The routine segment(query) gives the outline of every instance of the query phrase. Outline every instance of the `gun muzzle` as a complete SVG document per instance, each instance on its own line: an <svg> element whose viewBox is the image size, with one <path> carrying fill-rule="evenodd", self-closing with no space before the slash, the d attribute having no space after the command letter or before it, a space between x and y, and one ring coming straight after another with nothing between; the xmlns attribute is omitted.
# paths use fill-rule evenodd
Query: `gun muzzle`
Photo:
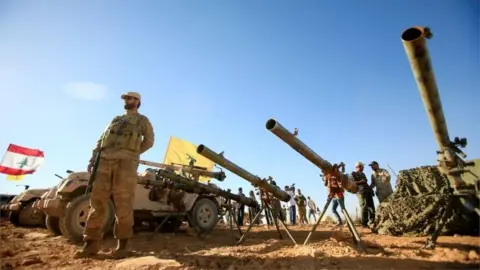
<svg viewBox="0 0 480 270"><path fill-rule="evenodd" d="M314 164L318 167L324 172L328 172L332 169L332 165L317 154L300 140L286 129L279 123L273 119L269 119L266 124L266 128L290 146L296 151Z"/></svg>
<svg viewBox="0 0 480 270"><path fill-rule="evenodd" d="M290 195L277 187L270 184L267 181L263 180L259 177L254 175L240 167L235 164L227 159L214 152L204 145L202 144L197 147L197 153L207 158L228 170L234 173L240 177L250 182L254 187L258 187L263 189L282 201L287 202L290 200Z"/></svg>

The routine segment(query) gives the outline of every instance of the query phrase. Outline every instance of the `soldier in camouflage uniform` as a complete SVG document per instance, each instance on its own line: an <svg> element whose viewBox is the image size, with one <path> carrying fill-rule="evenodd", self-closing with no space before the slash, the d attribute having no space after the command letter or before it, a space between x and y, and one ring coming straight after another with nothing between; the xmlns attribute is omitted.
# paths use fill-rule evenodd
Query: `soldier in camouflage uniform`
<svg viewBox="0 0 480 270"><path fill-rule="evenodd" d="M376 194L379 201L379 203L381 203L393 193L393 191L390 180L391 180L391 177L388 171L382 168L380 168L378 162L374 161L369 164L369 165L373 171L371 175L371 183L370 185L372 189L372 191L374 187L376 190L375 194Z"/></svg>
<svg viewBox="0 0 480 270"><path fill-rule="evenodd" d="M82 249L75 253L75 257L85 257L97 254L101 247L100 242L103 237L102 226L105 218L108 201L112 195L115 207L115 220L114 235L117 240L117 247L112 254L116 257L124 257L128 254L126 248L127 240L132 237L134 220L133 215L133 205L137 181L137 170L139 163L140 155L152 147L154 143L154 133L153 128L148 118L137 111L141 104L141 95L135 92L128 92L120 97L125 101L125 114L115 117L108 126L98 141L88 165L88 172L92 171L97 153L102 149L91 193L90 206L91 206L84 232L84 238L85 244Z"/></svg>
<svg viewBox="0 0 480 270"><path fill-rule="evenodd" d="M302 194L300 189L297 190L298 193L296 197L295 198L296 203L297 203L299 214L299 220L300 224L308 224L308 221L306 217L306 199L304 195Z"/></svg>

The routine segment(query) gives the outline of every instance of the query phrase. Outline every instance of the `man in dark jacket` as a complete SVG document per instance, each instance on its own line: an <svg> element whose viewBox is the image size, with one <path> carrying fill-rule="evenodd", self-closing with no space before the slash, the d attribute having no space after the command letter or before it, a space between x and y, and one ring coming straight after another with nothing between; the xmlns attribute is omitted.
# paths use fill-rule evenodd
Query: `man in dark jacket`
<svg viewBox="0 0 480 270"><path fill-rule="evenodd" d="M373 198L373 191L369 185L367 178L364 172L363 173L364 168L364 164L361 162L357 162L355 166L356 166L355 171L352 172L352 176L354 180L358 187L357 198L358 196L361 211L362 219L362 227L367 228L374 223L375 215L375 208Z"/></svg>

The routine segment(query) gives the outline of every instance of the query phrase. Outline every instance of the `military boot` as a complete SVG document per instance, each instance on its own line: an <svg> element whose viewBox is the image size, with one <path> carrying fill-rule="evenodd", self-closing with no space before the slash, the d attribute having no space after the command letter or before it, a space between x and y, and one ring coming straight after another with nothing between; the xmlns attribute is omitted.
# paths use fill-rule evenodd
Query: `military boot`
<svg viewBox="0 0 480 270"><path fill-rule="evenodd" d="M101 248L100 241L94 240L87 240L82 248L74 253L74 258L83 258L93 256L95 255L99 252Z"/></svg>
<svg viewBox="0 0 480 270"><path fill-rule="evenodd" d="M116 258L119 259L123 258L128 257L130 253L129 252L126 248L128 241L128 239L118 239L117 241L117 245L116 249L112 251L111 255Z"/></svg>

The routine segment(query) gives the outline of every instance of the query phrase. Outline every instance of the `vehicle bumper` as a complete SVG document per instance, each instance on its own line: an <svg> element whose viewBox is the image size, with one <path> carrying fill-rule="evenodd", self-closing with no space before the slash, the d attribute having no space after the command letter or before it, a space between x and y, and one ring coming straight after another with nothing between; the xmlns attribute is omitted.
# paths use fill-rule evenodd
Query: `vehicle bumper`
<svg viewBox="0 0 480 270"><path fill-rule="evenodd" d="M12 204L3 205L1 208L2 211L9 212L18 212L21 208L21 204L19 203L10 203Z"/></svg>
<svg viewBox="0 0 480 270"><path fill-rule="evenodd" d="M66 204L59 199L45 199L43 203L42 210L45 214L51 216L56 217L60 217L63 215Z"/></svg>

